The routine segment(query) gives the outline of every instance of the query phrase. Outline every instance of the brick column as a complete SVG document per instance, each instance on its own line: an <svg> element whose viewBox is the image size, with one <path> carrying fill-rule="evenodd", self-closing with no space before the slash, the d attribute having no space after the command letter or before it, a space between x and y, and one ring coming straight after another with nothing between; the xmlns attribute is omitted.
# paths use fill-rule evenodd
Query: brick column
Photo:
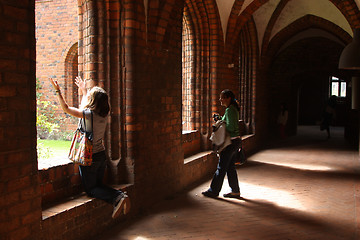
<svg viewBox="0 0 360 240"><path fill-rule="evenodd" d="M38 181L38 175L36 155L35 88L35 30L34 1L18 0L20 1L1 1L0 6L1 42L0 47L0 197L0 235L2 239L36 239L40 231L41 213L41 199Z"/></svg>

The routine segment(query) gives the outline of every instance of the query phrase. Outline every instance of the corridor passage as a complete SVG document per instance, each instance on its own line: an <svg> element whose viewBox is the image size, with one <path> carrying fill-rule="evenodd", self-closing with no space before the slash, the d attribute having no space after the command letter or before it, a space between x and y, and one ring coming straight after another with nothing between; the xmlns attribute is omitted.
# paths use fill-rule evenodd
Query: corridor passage
<svg viewBox="0 0 360 240"><path fill-rule="evenodd" d="M297 136L270 145L265 149L249 157L249 161L246 165L238 167L238 173L242 199L225 199L221 197L213 199L202 196L201 191L206 190L210 183L210 179L185 192L176 195L159 203L151 209L119 226L116 226L93 239L106 240L130 240L204 239L274 240L360 240L360 163L357 150L351 148L343 138L343 128L332 129L332 137L328 140L325 132L320 132L318 127L299 127ZM221 195L230 190L225 179Z"/></svg>

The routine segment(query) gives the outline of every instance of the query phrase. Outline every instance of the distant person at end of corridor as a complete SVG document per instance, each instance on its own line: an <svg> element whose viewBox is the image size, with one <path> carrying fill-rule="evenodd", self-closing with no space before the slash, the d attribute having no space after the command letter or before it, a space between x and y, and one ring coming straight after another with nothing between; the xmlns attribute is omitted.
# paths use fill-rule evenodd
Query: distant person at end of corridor
<svg viewBox="0 0 360 240"><path fill-rule="evenodd" d="M286 138L286 131L285 131L288 118L288 111L286 103L282 103L280 107L280 113L279 113L277 121L279 130L279 134L282 139Z"/></svg>
<svg viewBox="0 0 360 240"><path fill-rule="evenodd" d="M238 150L240 146L241 142L239 127L239 107L236 101L234 93L228 89L226 89L221 92L219 100L222 106L226 107L225 114L221 119L226 123L226 130L229 134L231 139L231 144L226 147L225 149L220 152L218 165L209 188L207 191L202 192L203 196L209 197L216 198L219 194L223 184L225 174L227 174L229 185L232 191L223 195L224 197L233 198L240 198L240 190L238 181L237 172L235 166L235 157Z"/></svg>
<svg viewBox="0 0 360 240"><path fill-rule="evenodd" d="M330 123L331 125L336 116L335 108L337 103L337 97L334 95L332 95L327 101L325 108L323 111L322 116L322 121L320 127L320 129L321 131L326 130L327 134L327 138L329 138L331 137L330 132Z"/></svg>
<svg viewBox="0 0 360 240"><path fill-rule="evenodd" d="M88 129L93 133L93 149L92 162L90 166L83 166L79 165L79 170L83 186L88 196L100 199L113 205L113 210L112 217L115 218L121 215L121 213L127 214L130 209L130 201L126 193L119 190L114 189L103 184L103 179L106 166L106 158L104 142L103 140L106 128L108 115L110 110L108 95L104 89L95 86L88 91L84 80L80 77L76 77L75 83L79 88L83 95L80 108L70 107L61 95L60 87L56 80L49 79L56 92L57 98L64 112L80 119L83 127L85 120L86 126L92 126L92 129Z"/></svg>

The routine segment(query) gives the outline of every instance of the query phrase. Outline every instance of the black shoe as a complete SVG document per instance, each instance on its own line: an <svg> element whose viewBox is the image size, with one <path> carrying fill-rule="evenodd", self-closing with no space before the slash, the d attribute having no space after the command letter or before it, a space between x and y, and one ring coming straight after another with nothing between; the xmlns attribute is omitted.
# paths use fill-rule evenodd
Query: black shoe
<svg viewBox="0 0 360 240"><path fill-rule="evenodd" d="M219 196L217 195L212 192L208 190L201 193L203 194L203 195L207 197L213 198L217 198Z"/></svg>
<svg viewBox="0 0 360 240"><path fill-rule="evenodd" d="M228 193L227 193L223 195L225 198L240 198L240 192L236 193L232 192Z"/></svg>

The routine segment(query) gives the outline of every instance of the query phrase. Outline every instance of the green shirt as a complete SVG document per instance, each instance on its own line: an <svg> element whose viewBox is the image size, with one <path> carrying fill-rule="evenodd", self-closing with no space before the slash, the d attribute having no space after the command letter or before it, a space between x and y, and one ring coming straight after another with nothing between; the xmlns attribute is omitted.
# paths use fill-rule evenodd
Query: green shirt
<svg viewBox="0 0 360 240"><path fill-rule="evenodd" d="M239 128L239 113L235 106L231 104L230 106L226 108L224 116L223 115L222 120L226 122L226 129L231 137L236 137L240 135Z"/></svg>

